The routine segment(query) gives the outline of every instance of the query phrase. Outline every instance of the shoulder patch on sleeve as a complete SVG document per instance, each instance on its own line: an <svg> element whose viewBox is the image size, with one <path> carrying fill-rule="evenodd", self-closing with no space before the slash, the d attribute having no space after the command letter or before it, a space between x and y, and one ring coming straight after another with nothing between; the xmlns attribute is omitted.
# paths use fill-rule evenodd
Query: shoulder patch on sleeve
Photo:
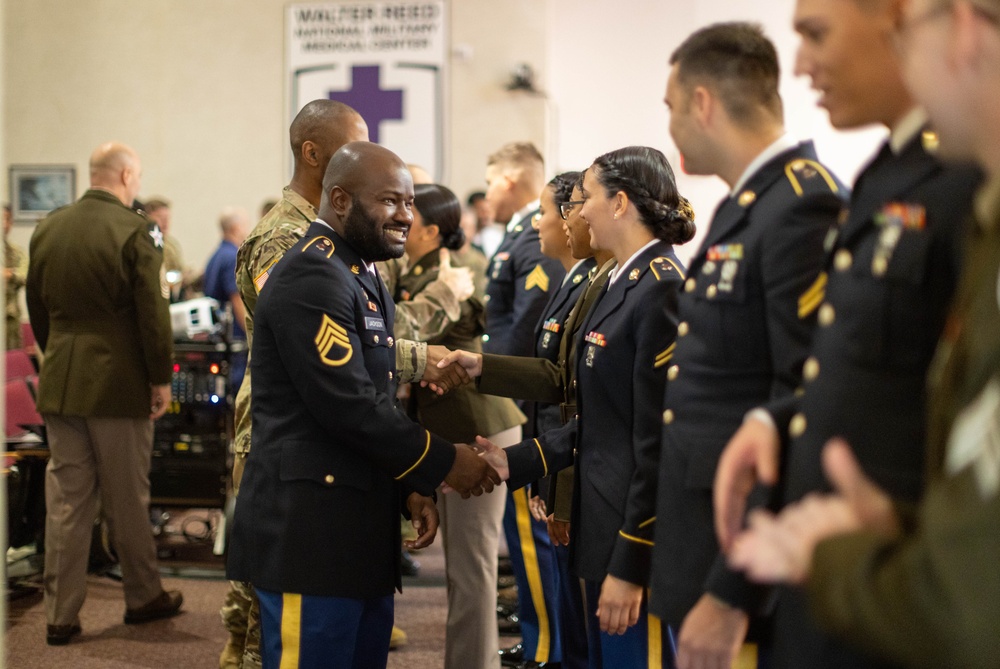
<svg viewBox="0 0 1000 669"><path fill-rule="evenodd" d="M652 260L649 265L651 270L658 281L664 276L668 276L675 273L682 281L685 277L685 273L678 263L666 256L660 256Z"/></svg>
<svg viewBox="0 0 1000 669"><path fill-rule="evenodd" d="M269 277L269 274L271 269L278 260L274 259L268 264L266 268L262 271L252 280L256 291L259 294Z"/></svg>
<svg viewBox="0 0 1000 669"><path fill-rule="evenodd" d="M352 358L353 350L346 330L327 315L324 314L319 330L314 340L322 362L329 366L338 367L347 363ZM331 351L336 353L338 357L331 357Z"/></svg>
<svg viewBox="0 0 1000 669"><path fill-rule="evenodd" d="M836 181L824 166L813 160L802 158L797 158L788 162L785 167L785 174L791 184L796 195L800 196L804 194L803 182L814 180L818 177L824 181L832 193L839 193L839 187Z"/></svg>
<svg viewBox="0 0 1000 669"><path fill-rule="evenodd" d="M149 222L147 226L148 233L152 240L155 247L161 249L164 247L164 235L155 222Z"/></svg>
<svg viewBox="0 0 1000 669"><path fill-rule="evenodd" d="M548 291L549 285L549 278L541 264L539 264L526 276L525 290L529 291L533 288L537 287L544 292Z"/></svg>

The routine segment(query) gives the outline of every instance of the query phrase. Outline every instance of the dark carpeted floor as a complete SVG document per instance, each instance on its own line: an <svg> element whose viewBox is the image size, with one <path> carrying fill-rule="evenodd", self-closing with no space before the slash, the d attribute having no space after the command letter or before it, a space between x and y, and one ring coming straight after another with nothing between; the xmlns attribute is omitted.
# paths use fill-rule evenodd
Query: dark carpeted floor
<svg viewBox="0 0 1000 669"><path fill-rule="evenodd" d="M82 635L66 646L52 647L45 643L45 617L40 588L40 576L28 577L17 582L10 598L7 631L7 668L12 669L93 669L156 668L212 669L218 666L218 656L228 637L218 614L228 585L222 576L222 557L212 556L210 544L178 543L161 540L161 565L166 589L181 589L185 598L183 613L171 619L139 625L125 625L122 621L124 609L120 583L108 577L90 576L87 600L81 612ZM409 642L405 647L390 653L388 669L436 669L443 665L444 629L446 610L443 555L439 543L415 556L421 563L421 576L404 580L404 593L396 597L396 623L408 633ZM508 645L517 642L516 638L501 638L501 644Z"/></svg>

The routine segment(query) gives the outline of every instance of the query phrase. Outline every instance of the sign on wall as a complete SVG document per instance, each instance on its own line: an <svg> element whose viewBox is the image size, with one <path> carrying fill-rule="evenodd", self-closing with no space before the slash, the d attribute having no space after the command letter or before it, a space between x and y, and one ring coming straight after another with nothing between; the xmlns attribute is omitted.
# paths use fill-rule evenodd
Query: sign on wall
<svg viewBox="0 0 1000 669"><path fill-rule="evenodd" d="M446 6L444 0L429 0L422 2L369 2L294 4L287 7L286 63L289 91L289 122L308 101L321 98L341 101L355 108L367 121L371 140L393 150L406 162L421 165L437 180L442 180L444 165L444 104L447 56Z"/></svg>

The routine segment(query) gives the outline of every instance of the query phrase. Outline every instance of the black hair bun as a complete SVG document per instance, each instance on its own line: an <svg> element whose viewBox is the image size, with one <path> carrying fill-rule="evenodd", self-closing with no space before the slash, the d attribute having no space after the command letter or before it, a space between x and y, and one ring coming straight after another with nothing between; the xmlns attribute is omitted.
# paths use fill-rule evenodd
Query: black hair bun
<svg viewBox="0 0 1000 669"><path fill-rule="evenodd" d="M442 237L442 246L447 249L454 251L460 250L465 244L465 231L460 227Z"/></svg>

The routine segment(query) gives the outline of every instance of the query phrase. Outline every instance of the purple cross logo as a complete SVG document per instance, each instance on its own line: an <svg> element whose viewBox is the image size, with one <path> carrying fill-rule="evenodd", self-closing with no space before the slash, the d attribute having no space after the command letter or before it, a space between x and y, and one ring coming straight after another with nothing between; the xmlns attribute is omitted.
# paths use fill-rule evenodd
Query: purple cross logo
<svg viewBox="0 0 1000 669"><path fill-rule="evenodd" d="M379 124L385 120L403 120L403 90L381 90L380 85L380 66L352 66L352 83L349 91L330 91L328 95L329 100L339 101L352 107L363 117L369 128L370 140L374 143L379 143Z"/></svg>

